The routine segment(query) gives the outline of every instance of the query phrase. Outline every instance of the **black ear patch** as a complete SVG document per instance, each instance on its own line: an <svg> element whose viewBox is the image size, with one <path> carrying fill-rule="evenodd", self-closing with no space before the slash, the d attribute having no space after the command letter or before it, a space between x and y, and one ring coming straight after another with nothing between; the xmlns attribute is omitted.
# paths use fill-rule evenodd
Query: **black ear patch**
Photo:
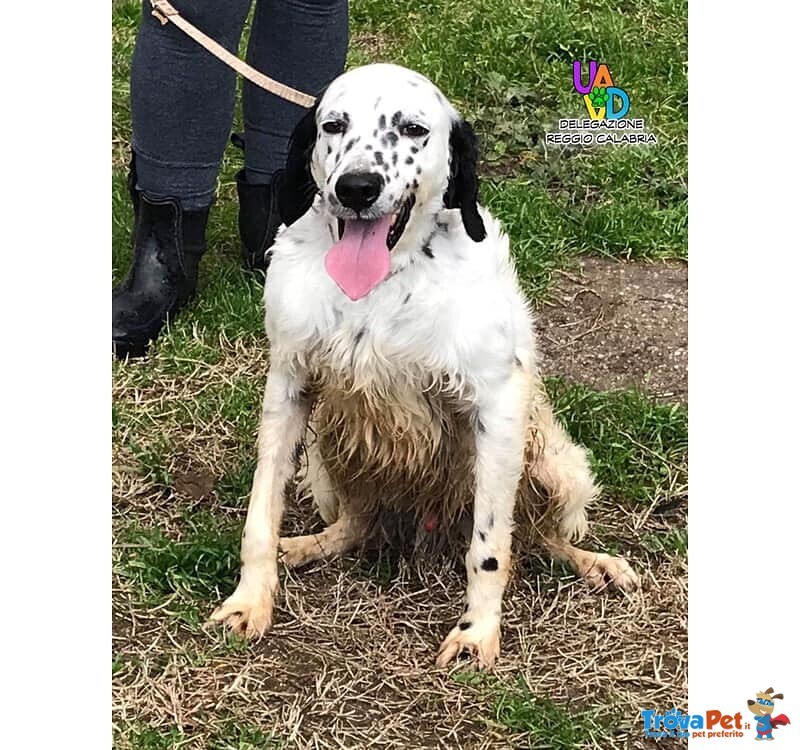
<svg viewBox="0 0 800 750"><path fill-rule="evenodd" d="M485 227L477 208L479 186L477 173L478 147L477 138L470 124L461 119L453 124L450 134L450 150L451 154L449 182L444 197L445 208L460 208L465 231L473 241L479 242L486 238Z"/></svg>
<svg viewBox="0 0 800 750"><path fill-rule="evenodd" d="M290 141L287 160L284 171L278 178L277 191L278 209L282 220L288 227L307 212L312 205L317 188L311 175L310 162L317 135L316 117L318 104L325 91L318 95L315 105L305 113L294 129Z"/></svg>

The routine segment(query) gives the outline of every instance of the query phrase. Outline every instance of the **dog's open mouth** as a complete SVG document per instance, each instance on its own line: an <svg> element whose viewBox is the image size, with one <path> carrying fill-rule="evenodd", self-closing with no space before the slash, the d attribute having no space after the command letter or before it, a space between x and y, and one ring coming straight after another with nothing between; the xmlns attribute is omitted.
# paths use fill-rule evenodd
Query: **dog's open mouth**
<svg viewBox="0 0 800 750"><path fill-rule="evenodd" d="M325 259L325 266L328 273L347 296L354 301L364 297L388 276L390 268L390 251L396 246L408 222L414 203L414 195L405 201L397 212L373 220L354 219L346 220L338 219L340 240L330 248Z"/></svg>

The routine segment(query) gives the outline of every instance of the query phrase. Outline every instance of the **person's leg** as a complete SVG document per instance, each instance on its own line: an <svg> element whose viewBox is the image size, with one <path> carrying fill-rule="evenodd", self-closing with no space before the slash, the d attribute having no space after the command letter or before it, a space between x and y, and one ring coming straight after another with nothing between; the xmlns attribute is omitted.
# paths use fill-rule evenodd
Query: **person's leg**
<svg viewBox="0 0 800 750"><path fill-rule="evenodd" d="M112 347L119 357L142 355L168 319L177 313L195 291L199 261L205 250L205 230L219 167L232 122L236 83L235 73L172 24L163 25L151 15L150 0L143 0L142 16L133 57L131 79L133 154L129 183L136 216L133 263L125 280L112 294ZM185 18L235 52L251 0L176 0L175 5Z"/></svg>
<svg viewBox="0 0 800 750"><path fill-rule="evenodd" d="M138 189L153 198L177 198L186 211L210 206L213 199L219 167L232 124L236 90L236 73L171 23L163 25L150 12L150 0L143 0L143 14L134 51L131 74L132 127ZM175 0L175 6L185 18L235 54L251 0Z"/></svg>
<svg viewBox="0 0 800 750"><path fill-rule="evenodd" d="M315 96L344 70L348 41L348 0L258 0L248 46L247 60L252 66L278 81ZM280 223L271 188L272 177L285 163L290 135L305 110L245 81L243 92L243 109L245 124L245 169L237 175L240 204L240 224L246 263L252 267L265 268L265 255Z"/></svg>

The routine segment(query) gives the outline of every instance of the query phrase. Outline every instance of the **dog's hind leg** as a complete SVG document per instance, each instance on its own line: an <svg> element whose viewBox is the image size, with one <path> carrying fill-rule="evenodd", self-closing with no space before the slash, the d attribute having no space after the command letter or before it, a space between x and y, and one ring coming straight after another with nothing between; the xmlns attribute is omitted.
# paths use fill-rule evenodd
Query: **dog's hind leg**
<svg viewBox="0 0 800 750"><path fill-rule="evenodd" d="M614 586L624 591L631 591L636 589L639 584L638 576L624 558L616 557L603 553L597 553L581 549L572 545L566 541L555 536L540 535L539 540L542 545L555 559L569 564L578 575L585 579L593 589L600 590L609 586Z"/></svg>
<svg viewBox="0 0 800 750"><path fill-rule="evenodd" d="M588 526L586 507L599 496L599 490L590 467L586 451L572 440L554 414L542 382L537 380L534 385L534 392L531 424L528 435L526 472L534 484L545 489L548 499L547 517L550 523L556 527L558 536L568 541L578 541L585 535Z"/></svg>
<svg viewBox="0 0 800 750"><path fill-rule="evenodd" d="M310 429L306 437L306 472L298 487L298 494L310 493L321 517L325 523L329 525L335 522L339 514L339 501L321 456L317 439Z"/></svg>
<svg viewBox="0 0 800 750"><path fill-rule="evenodd" d="M538 503L532 496L543 490L546 500L546 509L534 525L537 540L555 559L566 562L595 588L601 588L610 584L624 590L632 590L638 586L638 577L625 559L579 549L570 543L585 536L588 526L586 512L587 505L598 497L600 490L593 476L585 449L573 442L555 416L541 383L536 383L531 425L529 432L526 468L527 482L523 482L523 494L528 495L526 505L532 507Z"/></svg>
<svg viewBox="0 0 800 750"><path fill-rule="evenodd" d="M345 553L363 541L370 525L364 521L363 517L350 512L344 505L337 520L328 526L320 533L294 537L282 537L279 543L280 559L288 568L298 567L322 559L332 559Z"/></svg>

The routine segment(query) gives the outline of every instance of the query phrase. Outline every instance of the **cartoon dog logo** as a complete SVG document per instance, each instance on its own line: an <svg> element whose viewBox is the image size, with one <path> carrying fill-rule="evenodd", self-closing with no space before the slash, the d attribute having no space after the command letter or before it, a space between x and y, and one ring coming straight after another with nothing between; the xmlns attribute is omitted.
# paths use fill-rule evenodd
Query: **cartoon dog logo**
<svg viewBox="0 0 800 750"><path fill-rule="evenodd" d="M773 716L775 705L775 700L784 698L782 693L773 694L773 688L769 687L765 692L756 692L756 700L747 700L749 710L755 715L756 719L757 740L773 740L772 732L774 728L790 724L789 718L784 714Z"/></svg>

